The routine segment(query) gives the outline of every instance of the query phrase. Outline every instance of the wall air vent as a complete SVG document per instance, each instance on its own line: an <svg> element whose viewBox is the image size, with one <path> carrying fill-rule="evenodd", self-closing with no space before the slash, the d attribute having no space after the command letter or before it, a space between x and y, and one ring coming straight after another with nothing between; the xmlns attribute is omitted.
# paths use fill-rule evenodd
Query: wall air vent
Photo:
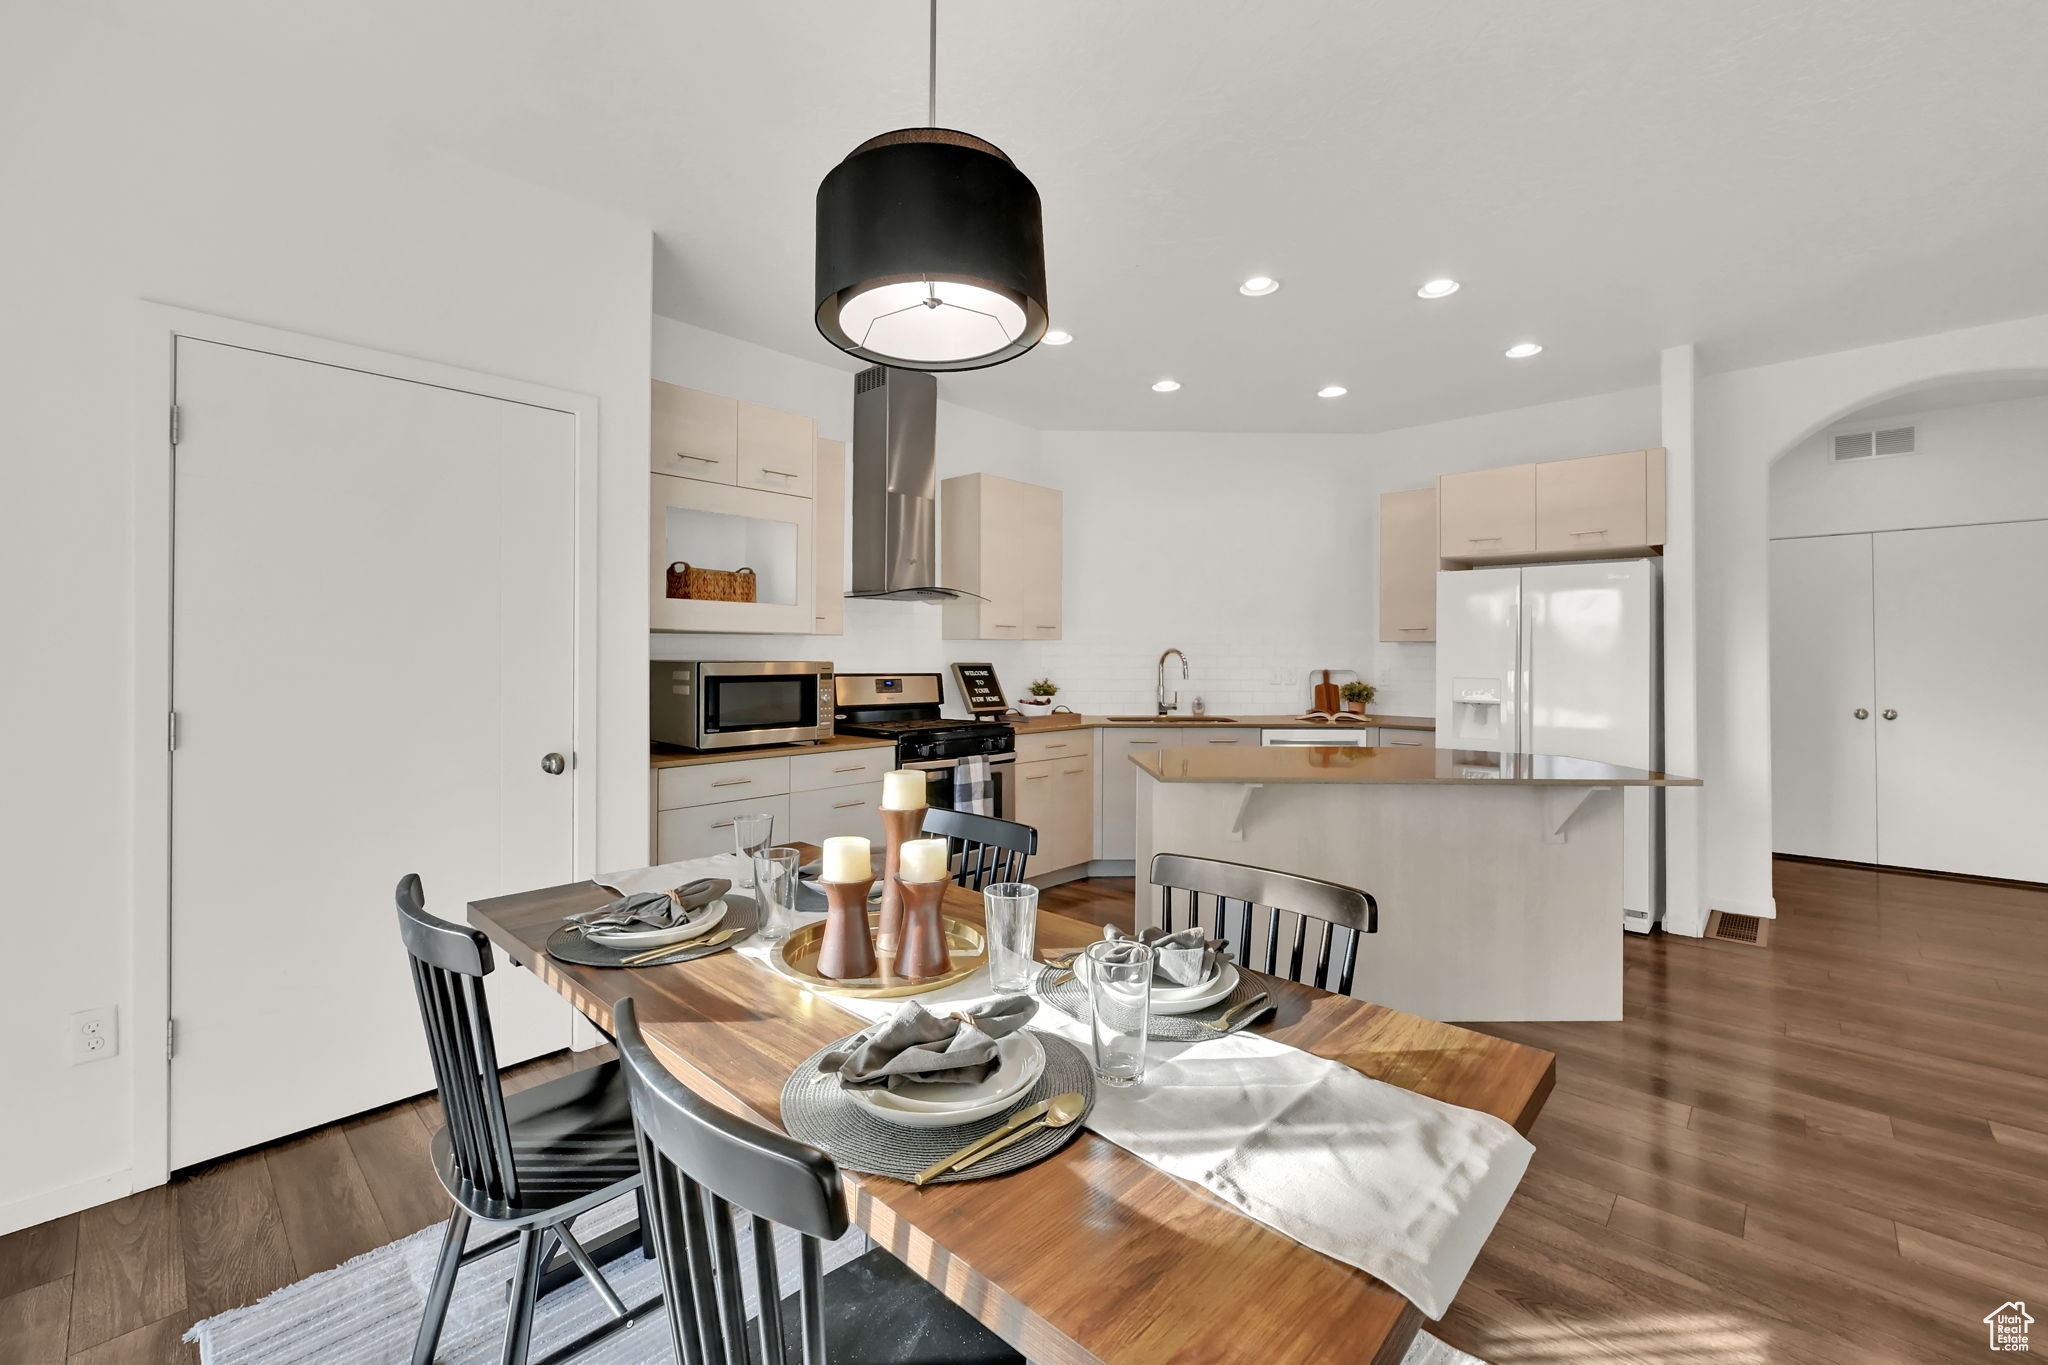
<svg viewBox="0 0 2048 1365"><path fill-rule="evenodd" d="M1832 458L1836 463L1915 454L1917 450L1916 428L1911 425L1887 429L1835 434L1832 444Z"/></svg>

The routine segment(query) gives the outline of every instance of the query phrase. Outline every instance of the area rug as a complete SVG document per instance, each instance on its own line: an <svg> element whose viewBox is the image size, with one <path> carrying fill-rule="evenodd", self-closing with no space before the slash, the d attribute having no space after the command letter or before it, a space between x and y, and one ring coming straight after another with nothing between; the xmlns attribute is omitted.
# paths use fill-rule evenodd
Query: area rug
<svg viewBox="0 0 2048 1365"><path fill-rule="evenodd" d="M273 1293L260 1301L196 1323L185 1339L197 1343L203 1365L366 1365L408 1361L444 1230L437 1225ZM436 1360L442 1365L495 1365L500 1353L515 1251L509 1248L465 1267L459 1276ZM536 1359L609 1317L590 1285L580 1280L543 1299L537 1312L532 1347ZM674 1360L666 1319L657 1313L575 1358L575 1365L657 1365ZM605 1266L609 1279L629 1307L659 1292L656 1263L632 1253ZM1476 1359L1422 1333L1405 1356L1404 1365L1484 1365ZM634 1202L628 1196L590 1212L573 1226L586 1242L633 1216ZM778 1228L778 1263L785 1268L784 1294L796 1292L796 1236ZM826 1249L827 1271L867 1251L868 1240L857 1231ZM751 1263L747 1224L743 1219L738 1229L741 1264ZM741 1287L750 1318L758 1309L751 1281ZM476 1231L473 1240L488 1240L488 1233Z"/></svg>

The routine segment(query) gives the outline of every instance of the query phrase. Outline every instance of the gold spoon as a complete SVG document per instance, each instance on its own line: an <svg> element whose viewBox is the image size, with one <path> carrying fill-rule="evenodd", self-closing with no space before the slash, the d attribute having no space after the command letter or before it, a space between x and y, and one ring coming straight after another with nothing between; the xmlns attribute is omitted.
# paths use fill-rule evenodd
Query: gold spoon
<svg viewBox="0 0 2048 1365"><path fill-rule="evenodd" d="M1046 1113L1017 1131L971 1154L947 1167L952 1171L964 1170L1003 1149L1042 1129L1055 1129L1065 1127L1079 1119L1086 1110L1085 1096L1077 1092L1065 1092L1049 1101Z"/></svg>

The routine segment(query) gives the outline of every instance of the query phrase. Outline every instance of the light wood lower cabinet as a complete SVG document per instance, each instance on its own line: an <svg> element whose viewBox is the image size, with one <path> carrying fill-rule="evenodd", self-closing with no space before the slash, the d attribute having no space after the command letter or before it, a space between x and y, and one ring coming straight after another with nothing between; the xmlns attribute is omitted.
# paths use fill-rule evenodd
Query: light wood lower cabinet
<svg viewBox="0 0 2048 1365"><path fill-rule="evenodd" d="M778 795L657 811L655 819L655 857L658 864L735 852L732 824L734 816L766 812L775 816L774 838L779 842L786 840L791 818L790 796Z"/></svg>
<svg viewBox="0 0 2048 1365"><path fill-rule="evenodd" d="M1100 729L1100 761L1098 767L1098 857L1105 860L1128 860L1136 858L1135 811L1139 774L1129 756L1150 753L1179 744L1182 729L1163 727L1141 731Z"/></svg>
<svg viewBox="0 0 2048 1365"><path fill-rule="evenodd" d="M1434 743L1434 732L1429 730L1405 730L1386 728L1379 728L1376 744L1382 747L1432 747Z"/></svg>
<svg viewBox="0 0 2048 1365"><path fill-rule="evenodd" d="M1038 873L1051 873L1087 863L1093 855L1095 828L1094 812L1095 774L1092 754L1017 763L1015 770L1017 785L1016 819L1038 830L1038 852L1029 866Z"/></svg>
<svg viewBox="0 0 2048 1365"><path fill-rule="evenodd" d="M854 786L840 786L793 792L789 798L789 833L785 836L778 832L778 841L797 840L821 845L826 837L849 835L863 837L879 846L885 839L881 817L882 783L878 780Z"/></svg>
<svg viewBox="0 0 2048 1365"><path fill-rule="evenodd" d="M1437 517L1438 491L1433 487L1382 494L1380 502L1379 553L1379 639L1391 642L1432 642L1435 638L1436 576L1440 561Z"/></svg>

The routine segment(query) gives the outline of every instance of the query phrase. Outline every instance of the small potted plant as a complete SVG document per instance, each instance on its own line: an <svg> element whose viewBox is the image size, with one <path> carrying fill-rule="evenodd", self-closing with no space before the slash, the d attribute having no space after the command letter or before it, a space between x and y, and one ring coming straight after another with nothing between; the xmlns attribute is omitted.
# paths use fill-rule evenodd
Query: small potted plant
<svg viewBox="0 0 2048 1365"><path fill-rule="evenodd" d="M1050 707L1059 690L1058 685L1048 679L1040 679L1030 683L1028 687L1028 695L1021 699L1025 705L1037 707Z"/></svg>
<svg viewBox="0 0 2048 1365"><path fill-rule="evenodd" d="M1373 685L1362 681L1350 681L1341 685L1340 694L1345 711L1360 714L1364 714L1377 693Z"/></svg>

